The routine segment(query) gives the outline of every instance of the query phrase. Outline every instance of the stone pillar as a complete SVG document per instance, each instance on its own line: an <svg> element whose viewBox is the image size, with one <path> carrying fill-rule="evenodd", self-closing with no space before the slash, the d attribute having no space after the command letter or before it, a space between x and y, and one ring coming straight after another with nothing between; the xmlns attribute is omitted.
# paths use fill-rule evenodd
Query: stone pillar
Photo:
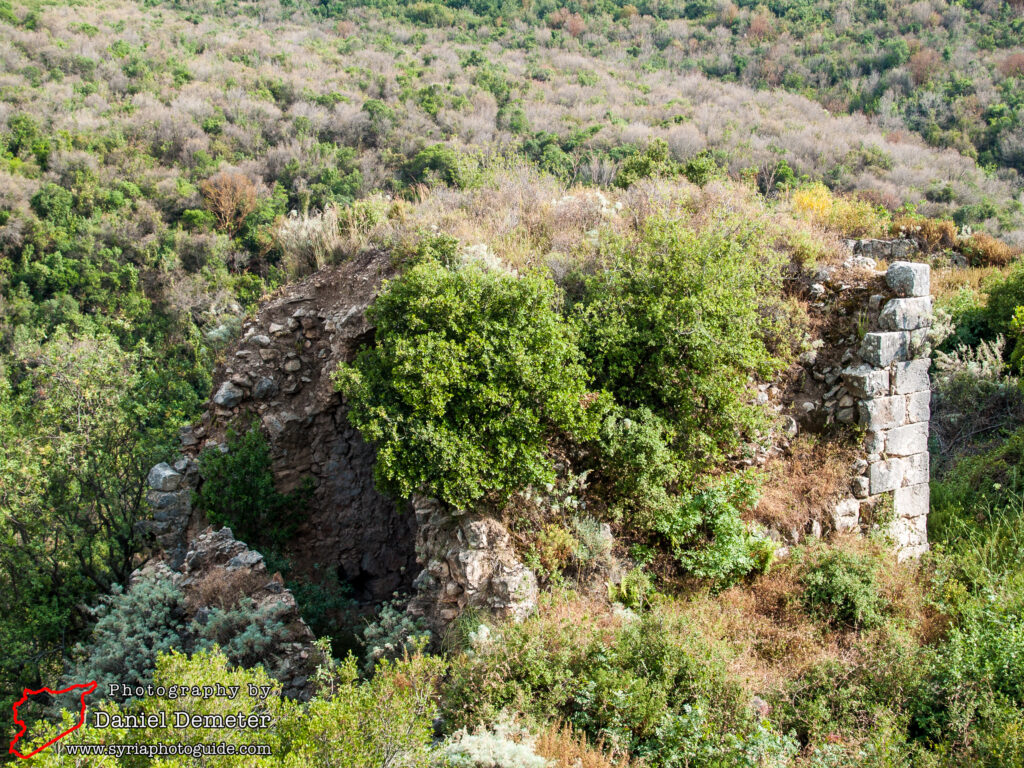
<svg viewBox="0 0 1024 768"><path fill-rule="evenodd" d="M152 513L152 519L142 521L141 526L154 537L157 544L166 552L172 568L180 567L188 544L188 530L192 515L192 495L198 483L198 465L194 460L182 457L178 459L172 467L166 463L161 463L153 467L148 474L147 481L150 489L147 495L147 501Z"/></svg>
<svg viewBox="0 0 1024 768"><path fill-rule="evenodd" d="M886 282L895 295L884 304L878 317L879 331L865 334L860 351L861 364L844 370L843 377L848 388L858 401L858 421L866 430L866 461L860 463L861 474L855 478L853 488L860 518L866 510L892 504L891 533L896 543L899 560L918 556L927 550L927 515L929 507L929 462L928 443L930 408L929 352L927 337L932 315L929 265L895 261L886 272ZM853 519L852 500L845 503L843 514Z"/></svg>

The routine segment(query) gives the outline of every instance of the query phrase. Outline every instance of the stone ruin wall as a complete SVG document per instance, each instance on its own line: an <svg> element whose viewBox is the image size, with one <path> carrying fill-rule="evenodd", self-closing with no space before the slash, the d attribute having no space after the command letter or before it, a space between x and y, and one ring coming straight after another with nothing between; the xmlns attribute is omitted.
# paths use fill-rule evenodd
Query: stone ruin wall
<svg viewBox="0 0 1024 768"><path fill-rule="evenodd" d="M929 492L930 347L927 339L932 319L929 265L917 262L894 260L884 273L875 272L875 258L898 259L913 255L913 241L866 240L847 243L854 255L845 266L869 277L846 283L828 268L820 271L810 293L819 308L838 307L852 294L861 305L844 310L855 312L863 333L833 341L831 349L820 348L802 357L806 379L819 383L817 387L806 387L794 396L791 410L804 427L827 432L836 426L856 427L864 433L848 494L836 501L831 515L835 530L842 532L864 529L885 520L900 560L917 556L928 550L927 531Z"/></svg>
<svg viewBox="0 0 1024 768"><path fill-rule="evenodd" d="M243 328L243 335L217 370L214 396L200 423L182 433L183 455L173 466L158 466L150 476L151 529L171 568L182 570L206 525L191 509L191 495L199 480L195 458L201 449L222 444L228 427L256 417L267 435L279 487L285 491L311 476L316 484L311 516L299 532L292 555L305 564L318 562L335 569L340 579L358 585L358 599L378 603L398 591L412 593L409 611L439 630L467 607L483 608L500 617L521 619L534 609L538 590L536 576L517 559L508 531L497 521L482 515L449 510L433 500L418 498L399 506L379 494L373 486L373 452L347 422L342 402L329 381L338 360L349 360L371 332L363 314L390 270L386 257L377 255L320 272L270 300ZM837 532L866 529L891 509L891 529L901 559L927 550L929 361L925 337L930 322L929 269L926 264L896 262L884 273L875 272L875 258L898 258L910 255L910 241L855 241L850 244L854 255L842 270L824 268L809 289L812 306L822 313L857 313L867 332L822 340L803 359L803 386L789 393L781 407L804 429L827 433L837 427L861 427L865 436L847 495L835 503L831 519ZM847 281L851 268L859 277Z"/></svg>

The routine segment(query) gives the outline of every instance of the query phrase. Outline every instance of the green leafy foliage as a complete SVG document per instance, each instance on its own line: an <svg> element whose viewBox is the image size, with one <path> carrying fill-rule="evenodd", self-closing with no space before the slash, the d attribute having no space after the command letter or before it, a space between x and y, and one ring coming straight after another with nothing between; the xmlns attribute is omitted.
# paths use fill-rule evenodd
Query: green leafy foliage
<svg viewBox="0 0 1024 768"><path fill-rule="evenodd" d="M679 171L679 167L670 157L668 145L663 139L657 139L652 142L642 151L638 150L624 160L614 180L614 184L621 188L627 188L639 180L654 177L676 175Z"/></svg>
<svg viewBox="0 0 1024 768"><path fill-rule="evenodd" d="M583 403L587 382L571 329L557 313L554 283L540 275L516 276L472 266L451 270L433 262L424 262L387 284L367 313L376 330L374 346L360 353L353 364L340 366L335 380L350 403L349 419L378 450L376 473L379 484L400 498L423 492L462 509L492 492L503 497L527 485L547 483L554 477L546 441L562 432L586 439L594 430Z"/></svg>
<svg viewBox="0 0 1024 768"><path fill-rule="evenodd" d="M212 524L229 526L238 538L255 547L267 546L273 552L281 552L301 521L309 491L301 489L284 495L276 490L267 441L255 423L242 434L230 429L226 437L225 451L213 447L200 455L200 473L202 480L194 502Z"/></svg>
<svg viewBox="0 0 1024 768"><path fill-rule="evenodd" d="M803 603L809 611L822 620L835 626L869 629L881 623L883 615L883 603L876 580L876 565L866 556L859 556L840 549L835 549L819 553L806 564L800 578L804 588Z"/></svg>
<svg viewBox="0 0 1024 768"><path fill-rule="evenodd" d="M733 475L712 482L708 487L696 493L681 496L659 516L653 527L667 539L674 556L686 571L696 576L712 580L719 584L728 584L749 573L766 571L773 556L774 546L767 538L754 534L742 520L743 512L752 508L758 497L757 484L749 476Z"/></svg>
<svg viewBox="0 0 1024 768"><path fill-rule="evenodd" d="M687 759L704 758L708 764L741 765L782 760L796 752L793 740L773 729L768 721L757 721L746 706L741 690L728 679L720 649L709 647L688 626L686 620L670 612L648 612L610 630L579 621L578 616L556 612L549 618L537 617L506 629L502 641L455 660L444 690L443 711L446 721L455 728L495 722L503 709L510 708L544 721L562 717L595 740L602 738L655 766L685 765Z"/></svg>
<svg viewBox="0 0 1024 768"><path fill-rule="evenodd" d="M784 365L788 349L772 340L782 333L778 286L781 281L780 262L765 249L758 229L737 221L720 222L713 229L699 233L676 221L654 216L636 241L613 237L603 246L604 268L584 277L573 312L581 328L580 344L598 386L612 393L617 403L628 409L647 409L651 415L638 415L647 454L658 438L664 440L675 456L673 468L665 455L658 458L656 472L664 477L676 471L679 482L689 483L736 448L744 437L765 424L763 412L749 400L748 377L766 377Z"/></svg>

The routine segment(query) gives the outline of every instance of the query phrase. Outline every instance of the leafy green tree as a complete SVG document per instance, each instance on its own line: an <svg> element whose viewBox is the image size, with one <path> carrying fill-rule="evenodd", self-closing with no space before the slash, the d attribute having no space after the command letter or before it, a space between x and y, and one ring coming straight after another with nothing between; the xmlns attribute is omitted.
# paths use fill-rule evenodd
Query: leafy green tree
<svg viewBox="0 0 1024 768"><path fill-rule="evenodd" d="M491 493L503 497L527 485L549 482L554 476L547 442L560 433L589 437L595 426L584 404L588 383L572 329L556 312L557 291L552 281L535 273L521 277L471 266L452 270L428 260L387 284L367 313L376 330L374 346L361 352L352 365L341 365L335 379L350 404L349 419L378 449L376 472L379 485L401 498L423 492L463 508Z"/></svg>
<svg viewBox="0 0 1024 768"><path fill-rule="evenodd" d="M0 659L0 684L5 694L23 684L36 686L60 678L60 660L90 617L79 607L116 583L126 583L142 543L136 524L144 514L145 472L163 453L173 422L154 429L150 407L160 399L149 389L150 380L142 373L148 355L144 347L127 355L109 335L73 337L62 330L42 343L20 330L0 383L0 592L6 596L4 616L0 617L0 640L6 650Z"/></svg>

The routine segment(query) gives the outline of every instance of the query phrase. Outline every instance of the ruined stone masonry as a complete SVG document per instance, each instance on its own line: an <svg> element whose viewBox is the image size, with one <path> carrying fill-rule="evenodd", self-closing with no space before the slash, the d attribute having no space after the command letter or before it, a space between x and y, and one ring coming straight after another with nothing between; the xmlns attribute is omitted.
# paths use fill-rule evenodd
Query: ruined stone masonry
<svg viewBox="0 0 1024 768"><path fill-rule="evenodd" d="M482 608L497 618L521 620L533 612L538 594L538 584L534 573L516 558L510 534L501 523L489 516L473 513L451 512L436 500L416 496L413 500L417 526L416 551L423 569L414 582L415 594L407 609L411 615L425 618L435 631L440 630L468 607Z"/></svg>
<svg viewBox="0 0 1024 768"><path fill-rule="evenodd" d="M853 497L840 502L835 509L836 527L840 530L856 528L868 510L876 518L878 509L891 503L892 513L891 531L900 559L917 556L927 550L927 517L929 505L929 461L928 444L930 409L929 351L926 337L931 324L930 267L923 263L895 262L889 268L884 279L895 296L882 303L883 297L873 297L872 310L878 311L877 324L880 330L865 334L860 351L861 363L841 371L847 389L857 400L858 423L866 429L864 449L866 458L858 463L859 474L852 480Z"/></svg>
<svg viewBox="0 0 1024 768"><path fill-rule="evenodd" d="M270 298L242 328L242 337L228 349L215 375L213 395L200 422L182 433L184 457L151 470L149 502L154 516L148 525L172 567L182 567L193 540L206 525L192 508L191 496L199 481L195 458L201 450L223 446L228 431L260 422L266 436L278 489L288 492L307 479L315 484L310 510L289 550L294 566L310 576L333 575L353 588L353 598L368 605L391 599L395 592L412 595L411 611L439 630L465 606L485 608L498 617L523 618L534 610L538 586L533 573L516 558L511 538L500 522L418 498L401 504L379 494L373 482L374 451L348 422L345 406L330 377L341 361L351 362L361 345L373 338L364 312L394 269L387 254L369 253L343 264L324 269Z"/></svg>
<svg viewBox="0 0 1024 768"><path fill-rule="evenodd" d="M192 516L191 497L198 483L198 473L195 461L182 457L172 466L164 462L152 468L147 478L150 489L147 499L155 517L145 525L163 550L164 558L152 560L132 575L131 583L146 575L170 581L182 590L186 598L187 622L206 623L214 609L223 605L207 605L209 588L204 586L212 579L217 586L217 601L225 599L224 589L236 591L236 597L249 597L256 611L270 604L283 629L274 646L269 651L266 665L270 673L282 683L284 696L307 701L312 692L310 678L320 660L313 633L302 619L295 598L285 586L280 575L268 573L263 555L234 538L231 528L197 530Z"/></svg>

